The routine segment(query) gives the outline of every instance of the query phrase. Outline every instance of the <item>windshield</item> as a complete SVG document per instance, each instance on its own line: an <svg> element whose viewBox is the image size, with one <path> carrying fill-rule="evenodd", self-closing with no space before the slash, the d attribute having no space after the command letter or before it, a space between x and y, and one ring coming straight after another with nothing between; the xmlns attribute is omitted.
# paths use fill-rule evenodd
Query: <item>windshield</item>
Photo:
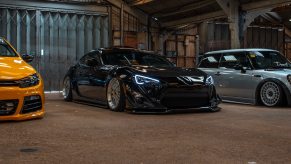
<svg viewBox="0 0 291 164"><path fill-rule="evenodd" d="M116 53L104 54L103 53L102 59L105 65L141 65L157 67L172 67L174 66L171 62L164 58L160 56L152 54L147 53L135 52L114 52Z"/></svg>
<svg viewBox="0 0 291 164"><path fill-rule="evenodd" d="M0 57L17 57L17 54L13 51L11 47L6 44L0 44Z"/></svg>
<svg viewBox="0 0 291 164"><path fill-rule="evenodd" d="M256 52L251 52L250 51L249 56L255 69L266 69L283 68L291 68L291 63L283 56L279 53L274 51L254 51Z"/></svg>

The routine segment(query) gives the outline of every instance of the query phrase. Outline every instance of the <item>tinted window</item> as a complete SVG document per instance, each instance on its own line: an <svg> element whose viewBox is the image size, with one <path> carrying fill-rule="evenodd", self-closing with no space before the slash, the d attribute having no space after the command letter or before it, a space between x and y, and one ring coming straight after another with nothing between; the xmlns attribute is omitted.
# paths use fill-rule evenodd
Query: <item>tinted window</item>
<svg viewBox="0 0 291 164"><path fill-rule="evenodd" d="M148 53L136 52L116 52L108 54L103 54L102 57L104 64L111 65L141 65L159 67L173 67L173 64L169 61L161 56Z"/></svg>
<svg viewBox="0 0 291 164"><path fill-rule="evenodd" d="M199 65L199 67L204 68L218 68L219 62L221 55L222 54L213 54L209 55L205 55L201 61Z"/></svg>
<svg viewBox="0 0 291 164"><path fill-rule="evenodd" d="M6 44L0 44L0 56L3 57L16 57L17 55L12 49L11 47L10 47Z"/></svg>
<svg viewBox="0 0 291 164"><path fill-rule="evenodd" d="M241 66L249 68L251 68L251 65L249 60L245 53L246 52L236 52L234 53L227 53L223 54L220 62L220 67L231 68L235 68L237 66Z"/></svg>
<svg viewBox="0 0 291 164"><path fill-rule="evenodd" d="M253 52L249 52L249 57L251 60L253 64L256 69L260 69L277 68L291 68L291 65L289 61L283 56L279 53L274 51L257 51Z"/></svg>
<svg viewBox="0 0 291 164"><path fill-rule="evenodd" d="M93 53L89 53L83 56L80 60L80 64L88 66L96 65L95 66L101 65L100 57L97 53L96 55L96 52L91 52Z"/></svg>

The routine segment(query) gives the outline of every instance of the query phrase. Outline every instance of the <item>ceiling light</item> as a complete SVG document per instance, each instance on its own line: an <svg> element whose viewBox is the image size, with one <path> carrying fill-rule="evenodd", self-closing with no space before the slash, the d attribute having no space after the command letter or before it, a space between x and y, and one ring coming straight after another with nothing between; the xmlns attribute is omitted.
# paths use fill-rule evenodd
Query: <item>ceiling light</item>
<svg viewBox="0 0 291 164"><path fill-rule="evenodd" d="M291 18L290 17L289 22L291 22Z"/></svg>

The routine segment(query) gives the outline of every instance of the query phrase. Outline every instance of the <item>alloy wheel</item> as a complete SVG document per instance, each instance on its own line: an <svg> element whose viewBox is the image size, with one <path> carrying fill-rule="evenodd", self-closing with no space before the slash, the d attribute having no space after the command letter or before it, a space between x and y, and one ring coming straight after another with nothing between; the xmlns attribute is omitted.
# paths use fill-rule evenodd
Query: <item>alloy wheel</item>
<svg viewBox="0 0 291 164"><path fill-rule="evenodd" d="M276 83L272 82L266 82L262 87L260 92L260 96L262 101L264 105L269 106L273 106L277 105L280 100L281 96L280 88L279 87Z"/></svg>
<svg viewBox="0 0 291 164"><path fill-rule="evenodd" d="M70 80L68 77L66 78L65 79L63 84L63 88L62 92L64 99L67 99L69 96L71 87Z"/></svg>
<svg viewBox="0 0 291 164"><path fill-rule="evenodd" d="M120 93L121 95L120 90L121 92L120 88L120 84L119 81L115 78L114 78L109 82L108 86L107 95L108 106L109 104L110 109L116 109L118 107L120 100Z"/></svg>

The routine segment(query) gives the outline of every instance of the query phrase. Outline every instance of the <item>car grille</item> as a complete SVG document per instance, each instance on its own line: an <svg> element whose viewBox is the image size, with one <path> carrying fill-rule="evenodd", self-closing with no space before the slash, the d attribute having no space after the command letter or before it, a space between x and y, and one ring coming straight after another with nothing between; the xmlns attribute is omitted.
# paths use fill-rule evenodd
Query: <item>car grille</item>
<svg viewBox="0 0 291 164"><path fill-rule="evenodd" d="M42 109L42 104L41 97L38 95L34 96L26 96L24 99L23 107L21 113L24 114L37 111Z"/></svg>
<svg viewBox="0 0 291 164"><path fill-rule="evenodd" d="M17 82L13 81L0 81L0 87L3 86L19 86L19 84Z"/></svg>
<svg viewBox="0 0 291 164"><path fill-rule="evenodd" d="M190 88L169 88L165 90L162 96L161 101L162 105L163 105L169 108L191 108L207 106L209 103L209 93L207 88L197 88L194 87Z"/></svg>
<svg viewBox="0 0 291 164"><path fill-rule="evenodd" d="M17 100L0 100L0 116L2 116L13 115L16 111L18 104L19 101Z"/></svg>

